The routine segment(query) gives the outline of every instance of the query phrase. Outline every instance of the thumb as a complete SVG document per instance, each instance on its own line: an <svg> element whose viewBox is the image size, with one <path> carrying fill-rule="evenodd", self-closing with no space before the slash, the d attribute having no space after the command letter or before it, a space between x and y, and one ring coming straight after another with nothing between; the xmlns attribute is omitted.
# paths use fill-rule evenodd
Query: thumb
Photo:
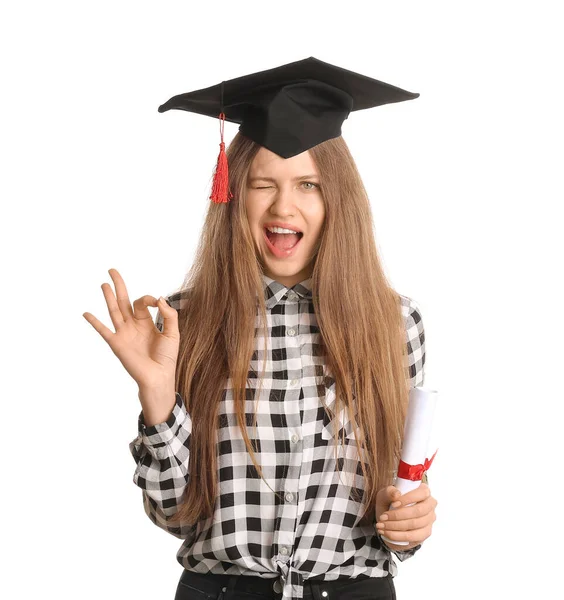
<svg viewBox="0 0 564 600"><path fill-rule="evenodd" d="M165 298L161 296L157 301L157 304L163 318L163 333L169 335L178 332L178 315L177 310L172 307L166 302Z"/></svg>
<svg viewBox="0 0 564 600"><path fill-rule="evenodd" d="M377 495L376 506L376 519L379 520L381 514L389 510L389 507L391 503L399 499L401 495L401 493L395 486L391 485L380 490Z"/></svg>
<svg viewBox="0 0 564 600"><path fill-rule="evenodd" d="M391 503L397 500L401 497L401 493L398 488L392 485L382 489L378 495L378 503L382 510L383 511L387 510Z"/></svg>

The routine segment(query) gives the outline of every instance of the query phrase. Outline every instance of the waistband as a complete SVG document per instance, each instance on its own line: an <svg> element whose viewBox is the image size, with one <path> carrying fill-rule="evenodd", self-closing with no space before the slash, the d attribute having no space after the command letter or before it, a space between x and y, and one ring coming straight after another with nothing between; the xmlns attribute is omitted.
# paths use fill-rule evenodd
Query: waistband
<svg viewBox="0 0 564 600"><path fill-rule="evenodd" d="M204 592L210 596L210 600L219 600L220 592L237 591L262 595L273 600L279 600L282 596L282 581L279 576L268 578L246 575L235 575L193 572L185 569L181 575L179 585L190 587ZM356 578L342 577L334 580L306 579L303 585L303 597L307 600L325 598L326 594L322 594L323 591L330 592L344 587L355 586L366 586L367 591L382 591L390 592L393 587L392 577L389 573L386 577L371 577L364 575L360 575Z"/></svg>

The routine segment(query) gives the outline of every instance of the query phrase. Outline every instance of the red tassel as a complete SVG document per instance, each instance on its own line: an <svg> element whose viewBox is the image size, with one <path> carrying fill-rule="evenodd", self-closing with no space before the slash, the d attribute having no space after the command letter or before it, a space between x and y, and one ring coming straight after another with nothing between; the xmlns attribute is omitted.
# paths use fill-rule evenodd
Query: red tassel
<svg viewBox="0 0 564 600"><path fill-rule="evenodd" d="M220 120L220 136L221 134L220 150L215 171L210 198L214 203L224 203L228 202L234 196L228 188L229 179L228 176L228 163L225 151L225 144L223 140L223 130L225 115L222 111L219 116Z"/></svg>

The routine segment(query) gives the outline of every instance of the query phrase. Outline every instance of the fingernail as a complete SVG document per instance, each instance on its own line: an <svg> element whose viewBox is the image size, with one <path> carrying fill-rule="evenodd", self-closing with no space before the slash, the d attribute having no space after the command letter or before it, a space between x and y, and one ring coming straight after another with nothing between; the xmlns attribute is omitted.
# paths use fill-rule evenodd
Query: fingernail
<svg viewBox="0 0 564 600"><path fill-rule="evenodd" d="M386 514L384 514L380 516L380 520L383 521L389 520L388 519L388 515Z"/></svg>
<svg viewBox="0 0 564 600"><path fill-rule="evenodd" d="M395 508L399 507L401 505L401 501L396 501L392 503L391 506Z"/></svg>

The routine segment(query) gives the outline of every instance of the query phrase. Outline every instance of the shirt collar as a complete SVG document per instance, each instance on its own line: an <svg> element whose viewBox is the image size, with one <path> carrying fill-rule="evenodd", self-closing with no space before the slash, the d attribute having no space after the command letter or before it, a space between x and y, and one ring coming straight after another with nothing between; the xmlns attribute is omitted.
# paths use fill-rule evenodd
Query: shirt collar
<svg viewBox="0 0 564 600"><path fill-rule="evenodd" d="M271 310L278 303L283 302L283 303L300 299L312 299L312 277L302 281L290 288L262 273L265 303L267 310ZM295 292L299 298L292 299L291 291Z"/></svg>

